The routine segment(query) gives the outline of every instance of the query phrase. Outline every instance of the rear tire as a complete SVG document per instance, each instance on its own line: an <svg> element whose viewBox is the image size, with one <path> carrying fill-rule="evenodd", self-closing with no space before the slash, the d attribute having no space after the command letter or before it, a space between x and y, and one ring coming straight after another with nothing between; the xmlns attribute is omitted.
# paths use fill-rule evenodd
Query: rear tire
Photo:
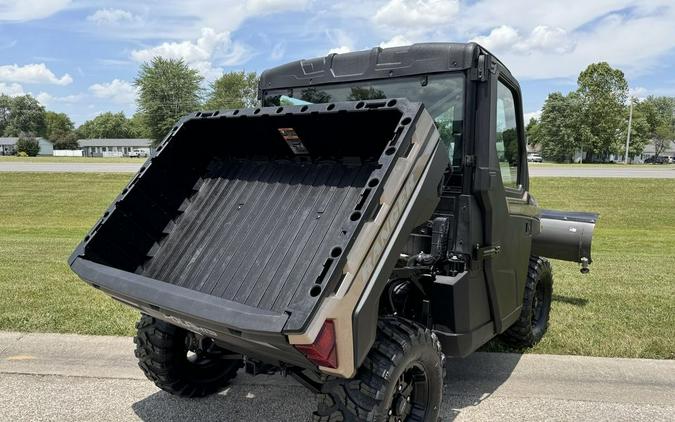
<svg viewBox="0 0 675 422"><path fill-rule="evenodd" d="M219 392L228 385L231 379L235 377L239 368L243 366L242 360L226 360L199 350L194 351L190 341L192 334L186 330L146 315L142 315L136 326L137 334L134 339L136 346L135 355L138 359L139 366L149 380L153 381L157 387L174 395L185 397L203 397Z"/></svg>
<svg viewBox="0 0 675 422"><path fill-rule="evenodd" d="M437 422L441 404L444 376L444 358L438 338L428 329L414 322L394 317L384 317L379 320L376 341L361 367L353 379L331 379L325 384L319 397L318 408L314 415L314 421L328 422L339 421L392 421Z"/></svg>
<svg viewBox="0 0 675 422"><path fill-rule="evenodd" d="M532 347L538 343L547 331L549 320L552 299L553 281L552 270L550 262L544 258L533 256L529 260L528 274L525 288L523 304L520 317L504 334L505 340L517 347Z"/></svg>

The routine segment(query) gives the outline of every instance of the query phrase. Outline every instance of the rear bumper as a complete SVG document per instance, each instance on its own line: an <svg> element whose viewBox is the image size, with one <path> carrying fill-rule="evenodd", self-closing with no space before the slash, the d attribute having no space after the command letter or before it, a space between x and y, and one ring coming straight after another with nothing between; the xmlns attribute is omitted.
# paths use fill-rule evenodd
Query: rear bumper
<svg viewBox="0 0 675 422"><path fill-rule="evenodd" d="M149 315L194 332L213 338L219 343L231 350L274 364L286 363L312 369L317 368L292 346L288 342L287 337L281 333L289 315L266 311L132 273L116 269L77 257L71 262L71 267L78 276L91 285L116 299Z"/></svg>

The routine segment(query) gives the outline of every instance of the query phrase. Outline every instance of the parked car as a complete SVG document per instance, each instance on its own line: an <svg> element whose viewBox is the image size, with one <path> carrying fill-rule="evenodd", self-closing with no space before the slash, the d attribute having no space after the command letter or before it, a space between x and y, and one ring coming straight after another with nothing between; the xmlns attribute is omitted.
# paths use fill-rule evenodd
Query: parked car
<svg viewBox="0 0 675 422"><path fill-rule="evenodd" d="M672 163L672 161L671 157L667 156L657 156L659 157L653 156L651 156L646 159L645 159L644 163L657 164L668 164Z"/></svg>
<svg viewBox="0 0 675 422"><path fill-rule="evenodd" d="M529 153L527 156L527 161L530 162L536 162L540 163L543 162L543 159L541 155L539 154L533 153Z"/></svg>
<svg viewBox="0 0 675 422"><path fill-rule="evenodd" d="M144 150L138 149L134 149L128 153L128 157L147 157L148 153Z"/></svg>

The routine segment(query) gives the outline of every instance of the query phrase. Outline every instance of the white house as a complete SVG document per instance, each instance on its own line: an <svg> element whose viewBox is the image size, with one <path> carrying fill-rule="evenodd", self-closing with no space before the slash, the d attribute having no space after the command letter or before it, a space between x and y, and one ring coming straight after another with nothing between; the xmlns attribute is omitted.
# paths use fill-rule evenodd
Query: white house
<svg viewBox="0 0 675 422"><path fill-rule="evenodd" d="M17 137L0 137L0 155L16 155L16 143L19 138ZM40 148L38 155L43 156L45 155L50 156L52 155L53 147L52 143L43 138L39 137L40 138L36 138L39 144Z"/></svg>
<svg viewBox="0 0 675 422"><path fill-rule="evenodd" d="M142 155L149 156L154 150L151 139L109 139L104 138L100 139L79 139L78 143L83 152L83 156L96 157L106 156L115 157L128 156L133 152L140 152Z"/></svg>
<svg viewBox="0 0 675 422"><path fill-rule="evenodd" d="M655 149L653 141L650 141L645 147L640 157L643 162L646 159L655 155ZM660 154L660 156L666 156L671 157L675 159L675 141L671 141L667 147Z"/></svg>

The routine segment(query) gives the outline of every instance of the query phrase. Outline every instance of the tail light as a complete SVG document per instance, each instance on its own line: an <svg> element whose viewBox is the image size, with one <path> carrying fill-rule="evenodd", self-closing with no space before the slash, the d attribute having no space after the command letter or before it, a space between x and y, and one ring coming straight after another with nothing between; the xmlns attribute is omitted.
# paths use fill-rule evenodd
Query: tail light
<svg viewBox="0 0 675 422"><path fill-rule="evenodd" d="M335 328L333 320L326 320L315 340L314 343L307 345L295 345L295 348L305 355L312 362L324 367L337 368L337 352Z"/></svg>

